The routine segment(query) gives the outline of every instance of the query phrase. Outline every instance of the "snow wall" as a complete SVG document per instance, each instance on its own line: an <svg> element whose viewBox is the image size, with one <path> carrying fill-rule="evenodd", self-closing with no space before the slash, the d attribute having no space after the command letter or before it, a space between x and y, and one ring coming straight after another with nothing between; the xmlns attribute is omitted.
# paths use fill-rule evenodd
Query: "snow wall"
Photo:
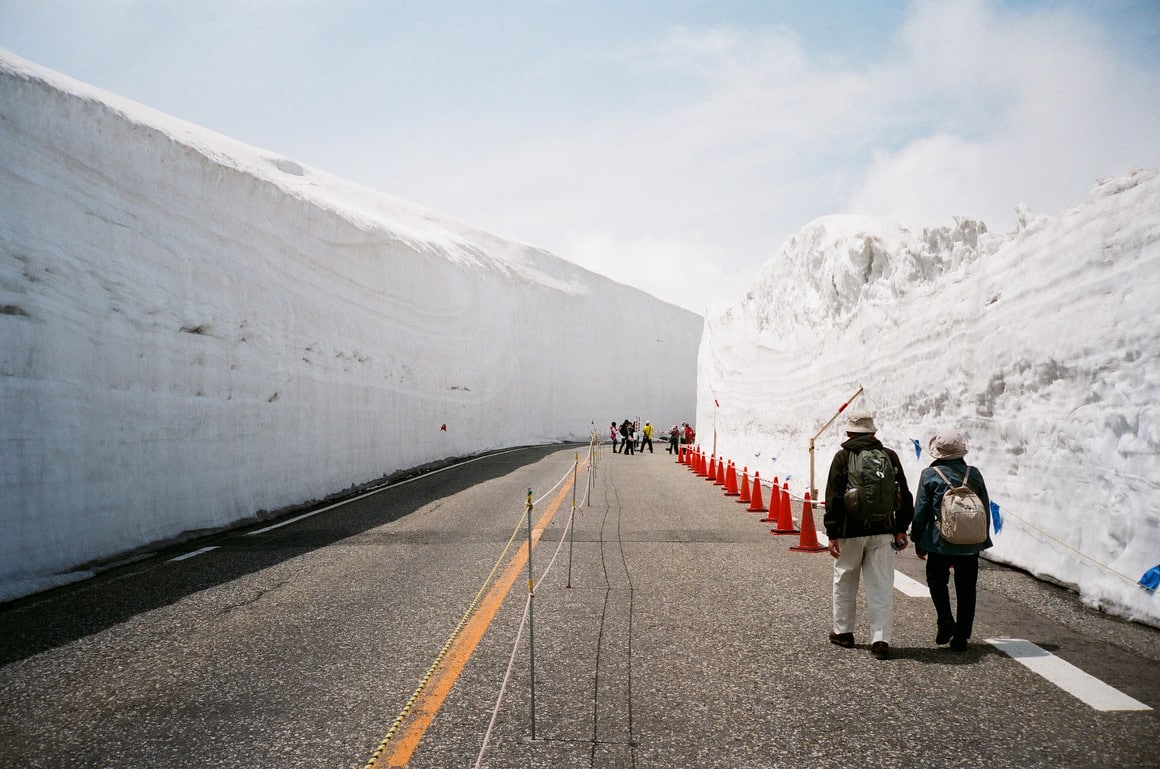
<svg viewBox="0 0 1160 769"><path fill-rule="evenodd" d="M980 467L1004 523L988 556L1077 590L1087 604L1160 627L1160 597L1136 583L1160 558L1160 183L1160 171L1148 170L1099 182L1086 202L1055 217L1032 218L1021 209L1018 231L999 237L975 221L957 220L954 226L914 230L865 217L831 216L812 222L784 244L742 302L708 312L699 355L697 436L705 447L716 424L718 453L770 481L777 475L799 499L810 486L809 440L862 385L866 390L848 408L875 412L881 440L901 453L912 492L929 458L925 447L935 430L956 426L970 438L967 461ZM814 487L823 494L830 460L844 438L845 413L816 441Z"/></svg>
<svg viewBox="0 0 1160 769"><path fill-rule="evenodd" d="M0 533L0 601L81 576L67 571L191 532L226 527L434 461L510 446L582 440L614 419L639 416L663 427L693 416L701 317L535 249L468 229L437 215L202 129L0 53Z"/></svg>

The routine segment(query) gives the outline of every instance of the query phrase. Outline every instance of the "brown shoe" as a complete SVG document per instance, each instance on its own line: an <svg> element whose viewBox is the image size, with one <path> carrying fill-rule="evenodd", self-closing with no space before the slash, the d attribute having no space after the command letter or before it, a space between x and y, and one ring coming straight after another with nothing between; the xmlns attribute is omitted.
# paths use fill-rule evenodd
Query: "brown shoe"
<svg viewBox="0 0 1160 769"><path fill-rule="evenodd" d="M882 641L872 643L871 648L871 653L878 659L883 660L889 658L890 654L889 643Z"/></svg>
<svg viewBox="0 0 1160 769"><path fill-rule="evenodd" d="M835 633L834 631L830 631L829 636L830 643L846 648L852 648L855 644L853 633Z"/></svg>

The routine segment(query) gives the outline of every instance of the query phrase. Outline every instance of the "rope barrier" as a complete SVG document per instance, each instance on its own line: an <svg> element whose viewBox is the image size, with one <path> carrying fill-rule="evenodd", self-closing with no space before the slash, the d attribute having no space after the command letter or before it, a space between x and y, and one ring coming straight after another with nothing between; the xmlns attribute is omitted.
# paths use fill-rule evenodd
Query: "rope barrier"
<svg viewBox="0 0 1160 769"><path fill-rule="evenodd" d="M364 769L373 769L389 744L394 738L433 676L436 670L477 608L481 599L491 584L510 550L513 543L521 531L525 513L522 512L512 534L474 598L437 655L434 661L421 678L419 684L389 728L385 737L373 753ZM575 461L560 479L536 504L558 489L573 471Z"/></svg>
<svg viewBox="0 0 1160 769"><path fill-rule="evenodd" d="M1121 572L1059 539L1025 519L1004 509L1001 514L1005 523L1009 518L1022 528L1038 534L1048 545L1057 545L1070 551L1081 558L1110 573L1134 585L1140 584L1139 580ZM826 507L824 499L811 499L811 506L822 508ZM800 503L804 502L804 496L799 496L790 492L790 499ZM773 488L773 483L768 484L763 480L760 485Z"/></svg>
<svg viewBox="0 0 1160 769"><path fill-rule="evenodd" d="M1059 545L1110 573L1123 579L1133 584L1138 584L1138 580L1127 575L1101 562L1053 536L1025 519L1009 512L1003 510L1002 515L1007 518L1012 519L1021 527L1032 530L1043 538L1050 545Z"/></svg>
<svg viewBox="0 0 1160 769"><path fill-rule="evenodd" d="M529 619L531 603L531 594L525 600L525 610L514 641L508 665L501 683L496 702L489 721L474 768L479 769L489 746L491 736L514 666L524 629ZM540 577L540 584L544 583L562 549L565 539L562 534L556 549ZM573 525L577 506L574 506L568 517L564 530L566 535ZM587 490L579 507L584 507L588 500L589 493ZM591 463L588 470L591 472Z"/></svg>

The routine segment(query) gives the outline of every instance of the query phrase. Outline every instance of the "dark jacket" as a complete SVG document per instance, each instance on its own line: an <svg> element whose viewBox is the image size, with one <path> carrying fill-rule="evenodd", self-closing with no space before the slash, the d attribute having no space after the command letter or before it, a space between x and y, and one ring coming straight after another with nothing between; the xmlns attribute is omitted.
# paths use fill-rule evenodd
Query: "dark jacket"
<svg viewBox="0 0 1160 769"><path fill-rule="evenodd" d="M939 467L952 483L959 486L966 475L968 466L964 458L936 460L920 474L913 524L910 536L919 552L946 555L967 555L976 554L993 545L989 535L984 543L972 545L957 545L946 542L940 538L934 512L941 508L943 497L949 487L932 468ZM977 468L972 466L967 486L978 495L986 510L990 510L990 501L983 477Z"/></svg>
<svg viewBox="0 0 1160 769"><path fill-rule="evenodd" d="M883 446L874 434L862 434L850 438L843 443L841 449L835 454L829 471L825 493L826 508L824 516L824 526L827 536L832 539L848 538L878 534L896 534L905 532L910 525L914 515L914 503L897 453ZM848 466L850 453L881 447L887 454L895 470L895 479L898 493L893 525L884 524L872 525L854 530L856 524L848 521L843 497L848 485Z"/></svg>

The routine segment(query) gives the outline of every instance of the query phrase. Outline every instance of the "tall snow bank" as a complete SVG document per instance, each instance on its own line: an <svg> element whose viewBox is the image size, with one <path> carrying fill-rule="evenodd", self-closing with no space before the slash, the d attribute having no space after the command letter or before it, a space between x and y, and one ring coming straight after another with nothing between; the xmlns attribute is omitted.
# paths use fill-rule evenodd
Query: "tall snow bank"
<svg viewBox="0 0 1160 769"><path fill-rule="evenodd" d="M693 415L700 317L527 246L477 232L431 213L78 83L11 56L0 53L0 491L0 601L52 584L59 572L191 531L218 528L440 459L508 446L587 438L591 429L634 414L665 425Z"/></svg>
<svg viewBox="0 0 1160 769"><path fill-rule="evenodd" d="M810 223L783 246L743 301L708 315L699 356L697 425L703 446L716 425L718 452L770 480L779 475L799 497L810 487L809 439L862 385L866 392L849 407L875 411L882 441L901 452L912 491L929 459L924 448L934 430L959 427L970 437L969 462L981 468L1005 522L988 556L1076 589L1087 604L1160 626L1160 598L1135 584L1142 574L1160 561L1160 318L1160 171L1150 170L1099 182L1086 202L1056 217L1032 219L1022 211L1018 231L999 237L974 220L918 231L859 216L829 216ZM844 415L816 441L814 486L823 493L830 460L844 438Z"/></svg>

